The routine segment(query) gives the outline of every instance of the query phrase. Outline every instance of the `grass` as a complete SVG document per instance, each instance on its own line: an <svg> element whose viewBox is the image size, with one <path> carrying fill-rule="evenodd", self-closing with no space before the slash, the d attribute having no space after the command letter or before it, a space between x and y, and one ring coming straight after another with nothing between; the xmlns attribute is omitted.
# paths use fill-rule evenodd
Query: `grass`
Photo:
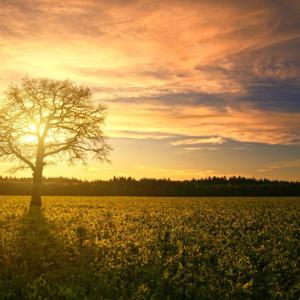
<svg viewBox="0 0 300 300"><path fill-rule="evenodd" d="M222 299L300 299L300 198L158 198L136 197L43 197L44 205L42 209L29 209L29 197L0 196L0 299Z"/></svg>

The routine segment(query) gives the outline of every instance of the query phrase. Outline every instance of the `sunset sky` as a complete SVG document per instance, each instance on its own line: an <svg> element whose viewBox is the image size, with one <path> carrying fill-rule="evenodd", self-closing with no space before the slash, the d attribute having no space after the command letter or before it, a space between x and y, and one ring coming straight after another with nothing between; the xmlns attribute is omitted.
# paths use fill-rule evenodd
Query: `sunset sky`
<svg viewBox="0 0 300 300"><path fill-rule="evenodd" d="M217 1L194 0L168 1L76 0L72 1L34 0L0 0L0 85L1 95L10 83L20 81L24 76L66 79L91 87L95 102L105 103L108 108L105 131L114 150L110 156L111 164L94 162L87 166L78 165L71 167L64 163L46 168L44 176L59 176L106 179L115 176L149 177L179 179L187 179L211 176L238 175L249 177L296 180L300 180L300 1L253 0L249 1ZM1 162L0 175L7 176L12 161ZM30 175L30 172L19 172L17 176Z"/></svg>

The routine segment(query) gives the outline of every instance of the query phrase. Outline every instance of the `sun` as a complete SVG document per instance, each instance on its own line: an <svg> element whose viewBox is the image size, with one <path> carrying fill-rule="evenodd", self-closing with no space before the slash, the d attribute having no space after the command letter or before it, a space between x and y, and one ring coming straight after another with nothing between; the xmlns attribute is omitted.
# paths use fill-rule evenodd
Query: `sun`
<svg viewBox="0 0 300 300"><path fill-rule="evenodd" d="M22 137L22 142L29 144L36 144L38 139L37 137L38 127L33 123L32 123L27 126L27 129L25 133Z"/></svg>
<svg viewBox="0 0 300 300"><path fill-rule="evenodd" d="M34 124L30 124L28 127L30 133L36 134L37 132L37 126Z"/></svg>
<svg viewBox="0 0 300 300"><path fill-rule="evenodd" d="M28 129L30 133L36 136L39 135L41 136L43 133L45 128L44 124L35 123L31 123L30 125L29 123Z"/></svg>

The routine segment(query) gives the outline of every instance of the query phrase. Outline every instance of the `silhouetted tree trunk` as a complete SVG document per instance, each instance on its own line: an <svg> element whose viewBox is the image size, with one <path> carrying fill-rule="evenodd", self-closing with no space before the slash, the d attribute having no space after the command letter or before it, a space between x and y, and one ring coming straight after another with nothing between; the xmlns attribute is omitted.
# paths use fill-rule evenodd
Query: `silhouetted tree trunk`
<svg viewBox="0 0 300 300"><path fill-rule="evenodd" d="M31 206L41 206L41 199L42 181L42 176L41 172L35 171L33 175L32 193L31 198Z"/></svg>
<svg viewBox="0 0 300 300"><path fill-rule="evenodd" d="M44 154L45 151L43 142L41 140L38 145L35 168L33 172L32 192L31 199L31 206L41 206L42 204L41 198L42 190L42 176L44 164L43 160Z"/></svg>

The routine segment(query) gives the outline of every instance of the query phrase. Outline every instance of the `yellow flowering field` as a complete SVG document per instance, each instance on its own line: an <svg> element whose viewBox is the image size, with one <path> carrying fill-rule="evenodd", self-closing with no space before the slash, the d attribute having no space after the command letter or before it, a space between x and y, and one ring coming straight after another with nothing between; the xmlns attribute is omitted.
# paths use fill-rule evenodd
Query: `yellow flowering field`
<svg viewBox="0 0 300 300"><path fill-rule="evenodd" d="M43 209L28 209L30 198L19 196L0 196L0 299L263 299L300 299L300 197L284 198L182 198L117 197L43 197Z"/></svg>

